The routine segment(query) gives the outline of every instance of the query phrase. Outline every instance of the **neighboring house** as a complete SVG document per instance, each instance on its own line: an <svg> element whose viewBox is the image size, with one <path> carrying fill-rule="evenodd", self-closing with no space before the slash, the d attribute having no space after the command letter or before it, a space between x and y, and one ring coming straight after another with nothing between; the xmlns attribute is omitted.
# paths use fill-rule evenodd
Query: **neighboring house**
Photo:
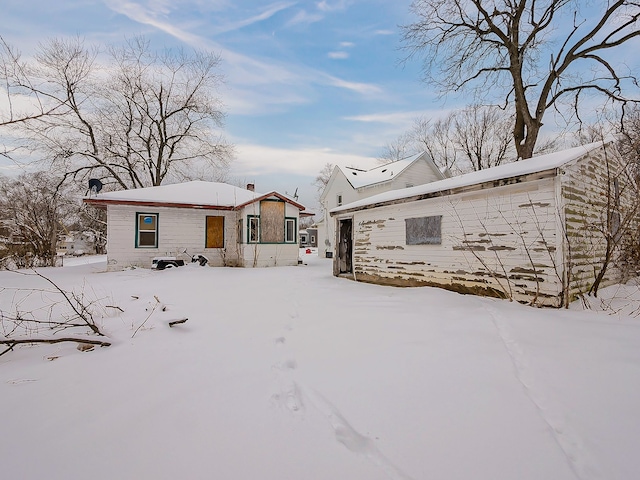
<svg viewBox="0 0 640 480"><path fill-rule="evenodd" d="M58 236L57 246L56 247L58 254L73 255L78 255L91 254L95 253L96 248L95 235L91 232L70 232Z"/></svg>
<svg viewBox="0 0 640 480"><path fill-rule="evenodd" d="M329 215L329 211L334 208L343 205L387 191L407 188L443 179L449 175L441 172L427 153L423 152L407 158L386 164L367 171L357 169L349 167L335 167L330 178L321 195L320 200L323 212L323 217L317 225L318 229L318 255L322 257L332 257L335 252L335 231L334 224Z"/></svg>
<svg viewBox="0 0 640 480"><path fill-rule="evenodd" d="M300 247L308 247L317 248L318 244L317 243L317 236L318 228L308 228L299 231Z"/></svg>
<svg viewBox="0 0 640 480"><path fill-rule="evenodd" d="M109 270L117 270L132 266L151 267L153 257L171 256L188 260L189 255L204 254L209 260L209 265L256 267L298 264L298 226L299 216L304 207L289 197L276 192L263 194L222 183L195 181L186 183L105 193L86 198L84 202L107 209L107 261Z"/></svg>
<svg viewBox="0 0 640 480"><path fill-rule="evenodd" d="M607 253L606 235L616 236L622 234L619 228L630 220L636 223L638 199L634 198L635 184L611 140L574 148L399 191L389 192L335 208L331 212L339 232L340 244L334 263L334 274L347 276L359 281L402 286L437 286L460 292L508 298L527 303L561 306L588 291ZM612 265L601 286L618 281L623 272Z"/></svg>

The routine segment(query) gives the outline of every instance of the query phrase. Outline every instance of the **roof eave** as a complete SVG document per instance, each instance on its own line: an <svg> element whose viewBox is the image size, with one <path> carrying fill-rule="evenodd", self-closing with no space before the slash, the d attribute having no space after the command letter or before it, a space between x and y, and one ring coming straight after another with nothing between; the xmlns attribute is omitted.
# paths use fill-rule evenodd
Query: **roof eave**
<svg viewBox="0 0 640 480"><path fill-rule="evenodd" d="M490 180L484 182L431 192L390 200L372 203L336 211L330 211L330 216L336 216L379 207L406 203L433 198L494 188L543 179L556 177L560 171L560 167L555 167L550 169L500 179Z"/></svg>
<svg viewBox="0 0 640 480"><path fill-rule="evenodd" d="M84 197L83 202L100 208L105 208L109 205L125 205L130 206L153 207L187 208L192 209L221 210L234 210L233 206L208 205L200 204L181 203L171 202L145 201L124 200L110 199L85 198Z"/></svg>

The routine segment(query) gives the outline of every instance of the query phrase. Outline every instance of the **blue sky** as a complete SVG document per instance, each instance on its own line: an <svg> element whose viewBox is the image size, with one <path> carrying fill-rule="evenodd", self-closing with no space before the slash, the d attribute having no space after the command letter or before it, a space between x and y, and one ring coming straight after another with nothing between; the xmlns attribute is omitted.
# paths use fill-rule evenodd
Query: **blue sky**
<svg viewBox="0 0 640 480"><path fill-rule="evenodd" d="M444 107L420 81L419 64L398 65L402 56L398 25L409 21L409 0L324 0L320 1L198 0L103 0L31 1L3 0L2 35L28 55L41 40L54 36L79 35L89 43L111 44L122 42L126 36L145 35L157 48L182 46L216 51L221 55L225 83L220 93L227 110L225 134L238 148L231 174L236 181L255 182L258 191L275 189L293 192L298 187L301 200L313 208L315 189L310 182L326 162L371 168L376 165L375 158L387 143L408 127L414 116Z"/></svg>
<svg viewBox="0 0 640 480"><path fill-rule="evenodd" d="M38 42L54 36L79 35L88 43L119 44L128 36L145 35L156 48L181 46L215 51L222 56L222 72L227 80L219 92L227 111L225 134L238 150L231 174L234 182L254 182L258 191L278 190L293 193L298 187L301 201L315 210L315 188L310 184L325 162L371 169L385 146L409 127L413 119L420 115L435 117L464 104L464 99L439 99L420 79L420 64L416 61L400 64L402 58L399 25L411 22L410 0L302 0L296 1L228 0L3 0L1 34L26 54L32 52Z"/></svg>

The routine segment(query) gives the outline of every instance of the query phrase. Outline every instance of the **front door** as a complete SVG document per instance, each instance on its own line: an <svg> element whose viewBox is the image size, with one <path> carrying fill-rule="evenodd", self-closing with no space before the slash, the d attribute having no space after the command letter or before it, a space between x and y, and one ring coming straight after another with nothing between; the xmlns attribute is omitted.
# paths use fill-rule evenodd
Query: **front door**
<svg viewBox="0 0 640 480"><path fill-rule="evenodd" d="M352 273L352 226L353 222L352 219L345 219L339 221L338 248L338 274L348 273Z"/></svg>

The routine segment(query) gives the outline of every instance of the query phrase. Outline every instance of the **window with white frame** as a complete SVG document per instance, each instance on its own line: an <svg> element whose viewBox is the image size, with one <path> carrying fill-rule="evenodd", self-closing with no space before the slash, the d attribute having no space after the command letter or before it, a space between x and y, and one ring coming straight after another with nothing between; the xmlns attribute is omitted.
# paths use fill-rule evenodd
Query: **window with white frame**
<svg viewBox="0 0 640 480"><path fill-rule="evenodd" d="M296 243L296 218L285 218L285 243Z"/></svg>
<svg viewBox="0 0 640 480"><path fill-rule="evenodd" d="M136 213L137 220L136 225L136 248L158 248L158 213Z"/></svg>
<svg viewBox="0 0 640 480"><path fill-rule="evenodd" d="M247 228L248 226L247 243L259 243L260 239L260 216L248 216L247 223L248 221Z"/></svg>
<svg viewBox="0 0 640 480"><path fill-rule="evenodd" d="M341 206L343 202L343 199L342 194L338 194L337 197L337 206Z"/></svg>

